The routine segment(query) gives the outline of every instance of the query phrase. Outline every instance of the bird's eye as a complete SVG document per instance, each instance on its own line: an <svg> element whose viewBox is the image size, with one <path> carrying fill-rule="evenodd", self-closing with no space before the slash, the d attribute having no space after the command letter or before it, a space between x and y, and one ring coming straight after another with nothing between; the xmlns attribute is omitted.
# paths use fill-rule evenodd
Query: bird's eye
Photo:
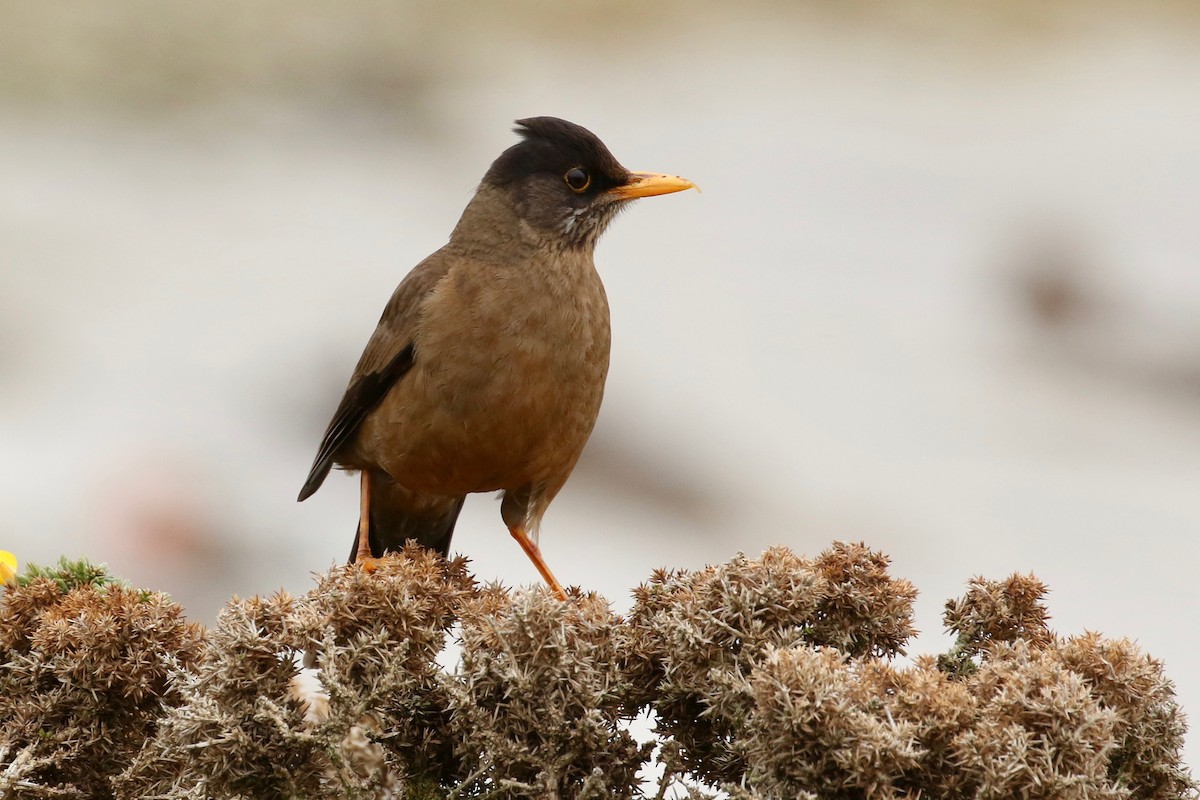
<svg viewBox="0 0 1200 800"><path fill-rule="evenodd" d="M589 187L591 182L591 177L588 172L581 168L576 167L571 169L564 175L564 179L567 185L576 193L581 193Z"/></svg>

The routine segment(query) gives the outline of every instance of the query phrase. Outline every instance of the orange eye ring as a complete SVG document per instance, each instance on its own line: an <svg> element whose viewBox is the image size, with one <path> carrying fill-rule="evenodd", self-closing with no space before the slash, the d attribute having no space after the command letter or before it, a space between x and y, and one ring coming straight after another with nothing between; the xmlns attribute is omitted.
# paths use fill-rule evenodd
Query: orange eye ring
<svg viewBox="0 0 1200 800"><path fill-rule="evenodd" d="M565 182L571 190L577 193L581 193L587 190L591 184L592 179L589 173L581 167L575 167L565 173L564 178Z"/></svg>

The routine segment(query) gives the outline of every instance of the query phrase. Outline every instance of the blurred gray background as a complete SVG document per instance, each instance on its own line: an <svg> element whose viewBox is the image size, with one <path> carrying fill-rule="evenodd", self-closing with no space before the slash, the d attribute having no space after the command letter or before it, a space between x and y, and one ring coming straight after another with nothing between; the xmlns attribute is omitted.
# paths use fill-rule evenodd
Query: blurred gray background
<svg viewBox="0 0 1200 800"><path fill-rule="evenodd" d="M596 253L613 309L614 353L604 411L579 469L544 519L543 550L559 576L629 606L628 590L659 566L694 567L779 543L813 555L835 539L862 540L894 557L893 571L919 586L917 653L945 649L940 607L972 576L1032 571L1048 583L1055 629L1131 637L1166 663L1187 709L1200 709L1200 649L1194 637L1200 521L1200 14L1191 3L587 3L162 3L111 2L0 5L0 546L27 562L85 553L140 585L167 590L206 622L229 596L309 588L310 574L346 557L357 517L357 481L337 475L308 503L294 502L328 418L391 290L413 264L442 244L489 162L510 144L515 117L556 114L594 129L628 167L685 174L705 191L645 201L616 222ZM528 584L538 577L505 531L492 497L470 499L454 540L481 578Z"/></svg>

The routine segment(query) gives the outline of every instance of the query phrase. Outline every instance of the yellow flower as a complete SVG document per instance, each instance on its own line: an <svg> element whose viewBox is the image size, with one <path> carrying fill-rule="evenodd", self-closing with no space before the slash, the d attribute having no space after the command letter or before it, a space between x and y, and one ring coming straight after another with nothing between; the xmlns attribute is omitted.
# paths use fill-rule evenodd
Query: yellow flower
<svg viewBox="0 0 1200 800"><path fill-rule="evenodd" d="M6 551L0 550L0 583L9 583L14 579L18 570L18 561L13 553Z"/></svg>

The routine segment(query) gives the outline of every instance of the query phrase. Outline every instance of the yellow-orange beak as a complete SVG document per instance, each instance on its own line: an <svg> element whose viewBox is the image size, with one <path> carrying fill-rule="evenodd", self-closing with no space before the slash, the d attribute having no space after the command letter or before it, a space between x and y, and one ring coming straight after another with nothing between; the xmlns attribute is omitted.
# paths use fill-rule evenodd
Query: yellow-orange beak
<svg viewBox="0 0 1200 800"><path fill-rule="evenodd" d="M641 172L634 172L630 174L628 183L608 190L608 194L623 200L629 200L638 198L672 193L692 189L699 191L698 187L690 181L681 177L657 173Z"/></svg>

